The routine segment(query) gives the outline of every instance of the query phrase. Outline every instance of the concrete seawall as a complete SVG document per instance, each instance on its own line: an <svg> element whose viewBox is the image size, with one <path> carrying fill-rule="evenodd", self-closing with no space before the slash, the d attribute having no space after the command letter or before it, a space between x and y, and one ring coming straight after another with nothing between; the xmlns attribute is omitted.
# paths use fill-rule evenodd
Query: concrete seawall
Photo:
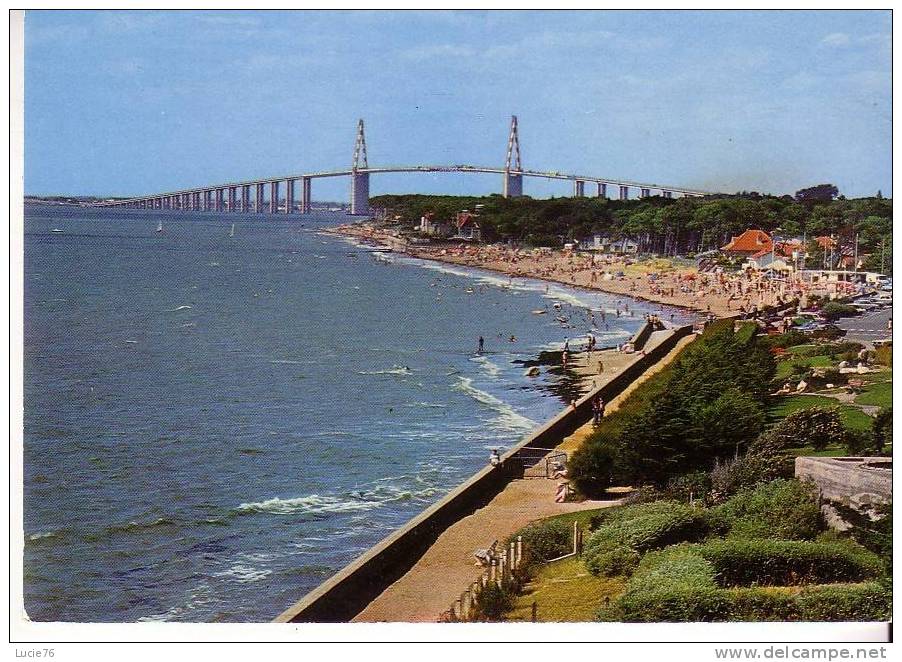
<svg viewBox="0 0 902 662"><path fill-rule="evenodd" d="M275 622L348 622L390 585L410 570L443 531L455 522L484 506L512 480L522 475L522 463L517 459L525 447L551 448L562 438L571 434L591 418L591 399L598 393L608 403L649 368L668 354L680 339L692 333L691 325L679 328L608 382L582 397L574 407L568 407L528 435L503 456L499 467L487 466L349 564L276 618Z"/></svg>

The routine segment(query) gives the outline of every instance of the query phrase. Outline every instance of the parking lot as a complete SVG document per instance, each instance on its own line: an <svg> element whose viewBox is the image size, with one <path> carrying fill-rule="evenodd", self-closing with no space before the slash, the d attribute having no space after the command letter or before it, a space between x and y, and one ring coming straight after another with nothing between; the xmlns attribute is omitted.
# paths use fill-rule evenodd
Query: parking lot
<svg viewBox="0 0 902 662"><path fill-rule="evenodd" d="M887 328L888 322L892 317L892 306L887 307L863 314L858 316L842 318L836 322L837 326L847 332L846 339L870 344L876 340L891 339L892 333Z"/></svg>

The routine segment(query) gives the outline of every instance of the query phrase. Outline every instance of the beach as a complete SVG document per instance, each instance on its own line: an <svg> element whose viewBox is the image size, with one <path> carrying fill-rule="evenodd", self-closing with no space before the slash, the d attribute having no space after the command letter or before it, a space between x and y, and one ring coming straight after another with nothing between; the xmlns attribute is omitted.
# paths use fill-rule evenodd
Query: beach
<svg viewBox="0 0 902 662"><path fill-rule="evenodd" d="M414 257L495 271L514 278L523 277L542 279L570 286L599 291L691 310L722 317L777 304L780 298L785 299L793 294L786 286L757 278L700 272L695 266L680 265L669 259L638 260L634 257L600 255L557 249L540 249L528 250L497 245L467 244L462 243L416 244L406 241L397 231L380 227L372 223L344 224L332 229L333 233L386 246Z"/></svg>

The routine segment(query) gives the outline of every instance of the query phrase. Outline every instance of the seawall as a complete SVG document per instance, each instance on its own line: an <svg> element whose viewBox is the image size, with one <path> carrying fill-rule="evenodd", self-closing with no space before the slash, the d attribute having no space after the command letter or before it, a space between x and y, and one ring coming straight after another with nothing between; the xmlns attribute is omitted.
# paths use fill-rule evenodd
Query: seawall
<svg viewBox="0 0 902 662"><path fill-rule="evenodd" d="M525 447L550 448L591 419L591 400L598 393L608 403L649 368L668 354L679 340L693 332L690 325L681 327L623 370L611 380L583 396L574 407L568 407L526 436L503 456L498 466L487 466L349 564L277 617L274 622L347 622L411 568L447 527L485 505L512 480L522 475L522 464L518 458Z"/></svg>

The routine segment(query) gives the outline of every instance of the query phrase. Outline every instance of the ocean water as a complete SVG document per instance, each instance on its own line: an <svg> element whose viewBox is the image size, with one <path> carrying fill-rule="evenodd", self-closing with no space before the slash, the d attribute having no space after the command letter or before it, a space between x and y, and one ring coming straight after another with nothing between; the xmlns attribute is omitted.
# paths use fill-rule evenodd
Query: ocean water
<svg viewBox="0 0 902 662"><path fill-rule="evenodd" d="M376 255L352 242L318 232L345 219L333 214L285 217L100 210L30 206L25 218L25 400L24 467L25 609L34 621L267 621L488 462L491 448L506 448L563 406L554 388L563 376L544 370L539 378L526 378L520 362L581 336L590 328L587 309L614 311L619 298L393 255ZM632 315L606 315L609 328L596 331L600 345L614 345L630 336L653 305L630 301ZM476 355L478 335L485 336L486 353ZM554 319L559 313L570 317L569 329Z"/></svg>

